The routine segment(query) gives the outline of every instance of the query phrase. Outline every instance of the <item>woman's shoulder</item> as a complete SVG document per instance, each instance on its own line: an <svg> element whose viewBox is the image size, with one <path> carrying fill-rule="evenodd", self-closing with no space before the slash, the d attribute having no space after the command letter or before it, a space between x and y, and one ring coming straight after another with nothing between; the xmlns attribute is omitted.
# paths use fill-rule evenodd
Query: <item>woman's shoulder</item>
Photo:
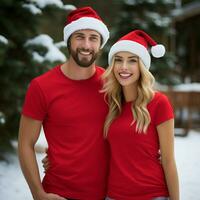
<svg viewBox="0 0 200 200"><path fill-rule="evenodd" d="M168 98L163 92L159 91L156 91L155 90L154 95L153 99L156 100L168 99Z"/></svg>
<svg viewBox="0 0 200 200"><path fill-rule="evenodd" d="M156 125L160 124L160 123L172 118L174 118L173 109L172 105L169 100L167 96L163 93L158 91L156 91L152 100L148 106L148 109L150 113L152 120Z"/></svg>
<svg viewBox="0 0 200 200"><path fill-rule="evenodd" d="M150 103L148 104L153 105L162 104L166 102L169 102L169 100L167 96L162 92L158 91L156 91L155 90L154 95Z"/></svg>

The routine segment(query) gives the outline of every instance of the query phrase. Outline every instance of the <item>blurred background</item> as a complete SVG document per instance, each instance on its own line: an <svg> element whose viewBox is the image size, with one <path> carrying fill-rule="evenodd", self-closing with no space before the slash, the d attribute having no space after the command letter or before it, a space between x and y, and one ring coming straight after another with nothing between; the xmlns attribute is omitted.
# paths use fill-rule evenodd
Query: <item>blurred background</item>
<svg viewBox="0 0 200 200"><path fill-rule="evenodd" d="M43 73L58 64L65 62L68 56L66 46L63 40L63 29L65 22L66 16L70 11L83 6L91 6L97 11L109 28L111 33L111 37L109 41L102 51L98 63L101 67L107 68L107 54L110 47L118 38L132 30L137 29L141 29L147 32L157 41L165 45L167 52L165 56L161 59L153 59L152 65L150 69L157 81L155 87L159 90L163 91L170 99L174 107L176 117L175 132L176 151L179 173L180 173L182 200L186 200L191 199L196 200L200 199L200 193L197 188L200 182L197 178L200 174L199 170L200 162L198 158L200 139L200 0L108 0L104 1L98 0L88 0L84 1L76 0L71 1L51 0L1 0L0 5L0 122L0 193L3 194L2 200L10 195L14 195L7 199L23 199L30 200L31 197L19 168L16 154L18 129L20 114L26 90L31 79ZM38 143L38 152L42 152L46 143L43 137ZM44 155L40 153L38 156L39 160ZM21 184L12 184L18 180Z"/></svg>

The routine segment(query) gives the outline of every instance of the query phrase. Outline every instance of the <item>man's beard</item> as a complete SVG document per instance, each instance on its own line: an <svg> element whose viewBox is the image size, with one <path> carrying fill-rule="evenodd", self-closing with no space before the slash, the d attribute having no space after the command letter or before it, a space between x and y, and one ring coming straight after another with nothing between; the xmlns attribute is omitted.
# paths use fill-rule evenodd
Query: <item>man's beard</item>
<svg viewBox="0 0 200 200"><path fill-rule="evenodd" d="M71 48L70 47L70 52L69 52L73 58L76 63L81 67L82 67L86 68L90 66L94 63L98 56L98 53L96 53L93 51L87 50L83 48L79 49L81 48L77 48L75 51ZM91 57L91 59L86 58L85 59L83 55L82 56L83 58L80 59L79 56L80 52L79 54L80 51L89 52Z"/></svg>

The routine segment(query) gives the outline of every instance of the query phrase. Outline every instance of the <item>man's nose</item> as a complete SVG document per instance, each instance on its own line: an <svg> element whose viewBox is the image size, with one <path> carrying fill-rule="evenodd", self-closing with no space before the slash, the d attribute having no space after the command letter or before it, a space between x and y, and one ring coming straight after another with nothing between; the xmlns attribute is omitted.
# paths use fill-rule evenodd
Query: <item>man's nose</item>
<svg viewBox="0 0 200 200"><path fill-rule="evenodd" d="M85 38L83 44L83 48L88 49L90 49L91 46L89 38Z"/></svg>

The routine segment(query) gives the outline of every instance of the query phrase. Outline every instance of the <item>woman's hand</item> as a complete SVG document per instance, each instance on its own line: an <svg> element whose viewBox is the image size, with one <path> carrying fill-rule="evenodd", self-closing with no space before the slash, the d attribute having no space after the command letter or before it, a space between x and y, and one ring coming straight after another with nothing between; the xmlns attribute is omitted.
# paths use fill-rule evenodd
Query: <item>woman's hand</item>
<svg viewBox="0 0 200 200"><path fill-rule="evenodd" d="M42 160L44 171L45 174L50 167L50 164L47 153L47 148L46 151L46 155Z"/></svg>

